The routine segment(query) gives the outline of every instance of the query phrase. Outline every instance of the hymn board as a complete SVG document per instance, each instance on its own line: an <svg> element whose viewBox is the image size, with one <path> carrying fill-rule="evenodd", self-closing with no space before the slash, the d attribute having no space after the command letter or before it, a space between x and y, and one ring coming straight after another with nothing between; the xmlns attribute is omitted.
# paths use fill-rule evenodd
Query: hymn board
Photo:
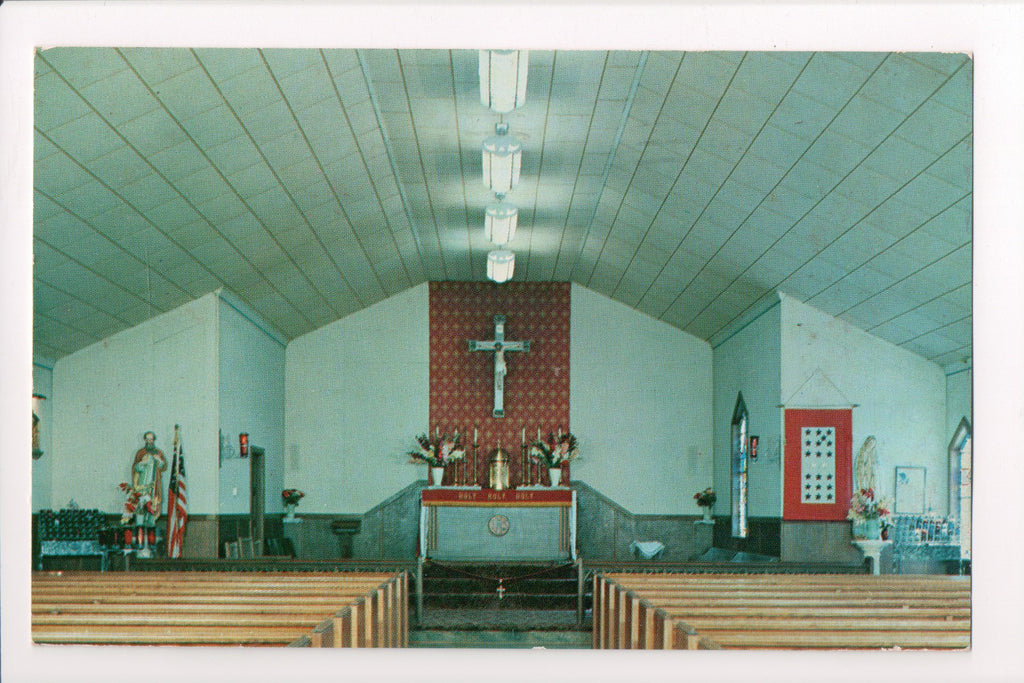
<svg viewBox="0 0 1024 683"><path fill-rule="evenodd" d="M507 372L506 362L504 356L504 352L520 351L529 352L530 341L506 341L504 334L504 327L506 319L505 315L494 315L495 339L487 341L469 341L469 351L492 351L494 355L494 394L493 417L498 418L504 417L503 400L504 378Z"/></svg>

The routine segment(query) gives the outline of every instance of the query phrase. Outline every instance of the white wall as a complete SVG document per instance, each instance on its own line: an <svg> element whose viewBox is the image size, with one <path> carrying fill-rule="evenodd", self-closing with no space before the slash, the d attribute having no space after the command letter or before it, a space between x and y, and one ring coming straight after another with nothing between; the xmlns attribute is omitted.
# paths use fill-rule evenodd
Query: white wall
<svg viewBox="0 0 1024 683"><path fill-rule="evenodd" d="M731 424L738 396L741 391L749 415L748 434L760 436L757 460L748 460L748 517L781 517L781 456L782 428L780 404L781 372L781 306L777 303L714 348L714 449L715 459L714 486L717 494L715 514L731 515Z"/></svg>
<svg viewBox="0 0 1024 683"><path fill-rule="evenodd" d="M879 467L876 478L880 492L891 498L894 491L894 467L899 466L926 466L926 506L931 505L936 513L945 513L948 506L947 493L946 379L941 368L932 362L873 336L791 297L783 295L781 312L782 342L782 403L792 404L794 395L819 371L847 401L858 406L853 409L853 455L854 459L867 436L876 436ZM806 406L807 401L802 398L797 402Z"/></svg>
<svg viewBox="0 0 1024 683"><path fill-rule="evenodd" d="M580 479L633 512L641 514L699 514L692 494L712 484L712 425L711 421L712 353L706 342L574 283L571 294L570 389L570 426L580 440L581 459L572 465L573 478Z"/></svg>
<svg viewBox="0 0 1024 683"><path fill-rule="evenodd" d="M284 511L280 493L283 487L284 458L284 383L285 345L283 337L233 295L227 291L221 292L218 306L219 322L219 423L221 438L221 455L219 477L220 512L224 514L248 514L249 507L250 460L240 458L238 436L242 431L249 434L250 444L264 448L265 510L269 513Z"/></svg>
<svg viewBox="0 0 1024 683"><path fill-rule="evenodd" d="M51 477L53 421L52 417L53 395L53 372L51 366L38 362L33 362L32 377L33 394L43 395L45 400L40 401L38 415L40 422L40 447L43 452L41 457L32 461L32 510L51 509Z"/></svg>
<svg viewBox="0 0 1024 683"><path fill-rule="evenodd" d="M306 513L363 512L425 475L423 468L409 464L405 454L414 444L414 437L429 427L429 354L428 285L422 284L291 341L286 350L285 379L285 456L284 488L296 487L306 493L299 510Z"/></svg>
<svg viewBox="0 0 1024 683"><path fill-rule="evenodd" d="M53 370L53 431L52 454L52 507L61 508L73 498L80 506L112 513L121 512L125 495L117 489L118 484L129 480L134 453L143 445L142 436L148 429L157 432L157 445L170 457L174 424L181 424L188 461L189 512L206 515L217 511L217 361L216 294L210 294L56 361Z"/></svg>

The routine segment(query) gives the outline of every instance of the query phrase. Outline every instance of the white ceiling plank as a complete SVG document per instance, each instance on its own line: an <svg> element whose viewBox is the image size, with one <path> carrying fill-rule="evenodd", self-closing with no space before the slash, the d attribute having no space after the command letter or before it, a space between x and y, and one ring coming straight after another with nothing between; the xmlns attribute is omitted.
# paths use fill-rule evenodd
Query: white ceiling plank
<svg viewBox="0 0 1024 683"><path fill-rule="evenodd" d="M906 325L872 333L951 359L950 343L970 351L962 330L971 307L972 68L963 55L862 53L540 51L531 52L528 103L505 117L525 145L521 182L509 197L520 209L519 233L513 243L524 280L572 279L692 333L716 338L781 286L863 326L919 304L941 338L907 343ZM479 225L490 194L480 183L480 140L493 133L496 116L478 104L476 50L124 49L62 48L52 56L71 87L46 65L46 50L36 63L36 274L41 306L53 306L49 282L73 288L81 301L109 301L84 327L37 331L36 352L66 354L78 340L113 329L105 316L123 307L125 327L218 285L234 289L287 335L308 331L427 279L483 279L486 245ZM97 272L83 271L46 244L67 250ZM150 261L155 288L137 264ZM84 162L102 181L98 183L73 161Z"/></svg>
<svg viewBox="0 0 1024 683"><path fill-rule="evenodd" d="M78 88L82 88L122 72L127 66L115 50L108 48L96 48L84 51L68 47L57 47L41 50L41 57L51 65L55 71Z"/></svg>

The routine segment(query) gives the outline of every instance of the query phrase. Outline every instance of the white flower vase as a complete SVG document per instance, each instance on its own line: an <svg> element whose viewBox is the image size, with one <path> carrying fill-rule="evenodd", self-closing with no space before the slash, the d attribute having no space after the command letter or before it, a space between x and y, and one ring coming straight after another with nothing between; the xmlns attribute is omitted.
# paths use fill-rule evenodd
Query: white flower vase
<svg viewBox="0 0 1024 683"><path fill-rule="evenodd" d="M434 487L439 487L442 483L444 472L444 467L436 467L432 466L429 468L430 472L430 485Z"/></svg>
<svg viewBox="0 0 1024 683"><path fill-rule="evenodd" d="M552 487L556 487L560 485L562 471L560 467L549 467L549 474L550 482Z"/></svg>
<svg viewBox="0 0 1024 683"><path fill-rule="evenodd" d="M712 508L709 506L702 506L702 513L704 522L712 522Z"/></svg>
<svg viewBox="0 0 1024 683"><path fill-rule="evenodd" d="M142 534L142 546L136 550L136 557L141 558L151 558L153 555L152 549L148 541L149 534L147 529L143 527Z"/></svg>
<svg viewBox="0 0 1024 683"><path fill-rule="evenodd" d="M881 524L878 518L871 519L855 520L853 524L853 535L855 539L874 540L878 540L881 536Z"/></svg>
<svg viewBox="0 0 1024 683"><path fill-rule="evenodd" d="M293 521L296 519L295 512L297 504L293 503L286 503L285 508L286 510L285 519L289 521Z"/></svg>

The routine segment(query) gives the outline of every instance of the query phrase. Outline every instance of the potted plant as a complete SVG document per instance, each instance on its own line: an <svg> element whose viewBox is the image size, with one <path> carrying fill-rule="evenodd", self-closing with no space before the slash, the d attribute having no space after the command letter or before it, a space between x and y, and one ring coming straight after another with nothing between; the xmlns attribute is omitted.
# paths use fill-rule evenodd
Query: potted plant
<svg viewBox="0 0 1024 683"><path fill-rule="evenodd" d="M528 454L530 459L547 467L552 487L558 486L561 480L562 465L577 458L579 454L578 441L575 436L568 432L563 433L559 432L557 436L553 433L549 435L547 441L540 439L536 440L530 447Z"/></svg>
<svg viewBox="0 0 1024 683"><path fill-rule="evenodd" d="M418 448L408 452L412 463L425 462L429 468L430 480L433 486L440 486L443 477L444 469L447 465L463 459L466 451L460 446L460 434L456 429L452 436L436 431L433 437L427 434L421 434L415 437Z"/></svg>
<svg viewBox="0 0 1024 683"><path fill-rule="evenodd" d="M282 491L282 499L286 509L286 520L295 520L295 509L299 502L305 495L302 491L292 488L294 489L286 489Z"/></svg>
<svg viewBox="0 0 1024 683"><path fill-rule="evenodd" d="M859 491L851 500L847 518L853 522L853 538L876 540L880 538L882 526L887 523L887 518L890 513L887 499L880 497L876 498L873 488L866 488Z"/></svg>
<svg viewBox="0 0 1024 683"><path fill-rule="evenodd" d="M710 486L702 491L695 493L694 498L700 508L701 506L704 521L711 521L712 508L717 499L715 491Z"/></svg>

